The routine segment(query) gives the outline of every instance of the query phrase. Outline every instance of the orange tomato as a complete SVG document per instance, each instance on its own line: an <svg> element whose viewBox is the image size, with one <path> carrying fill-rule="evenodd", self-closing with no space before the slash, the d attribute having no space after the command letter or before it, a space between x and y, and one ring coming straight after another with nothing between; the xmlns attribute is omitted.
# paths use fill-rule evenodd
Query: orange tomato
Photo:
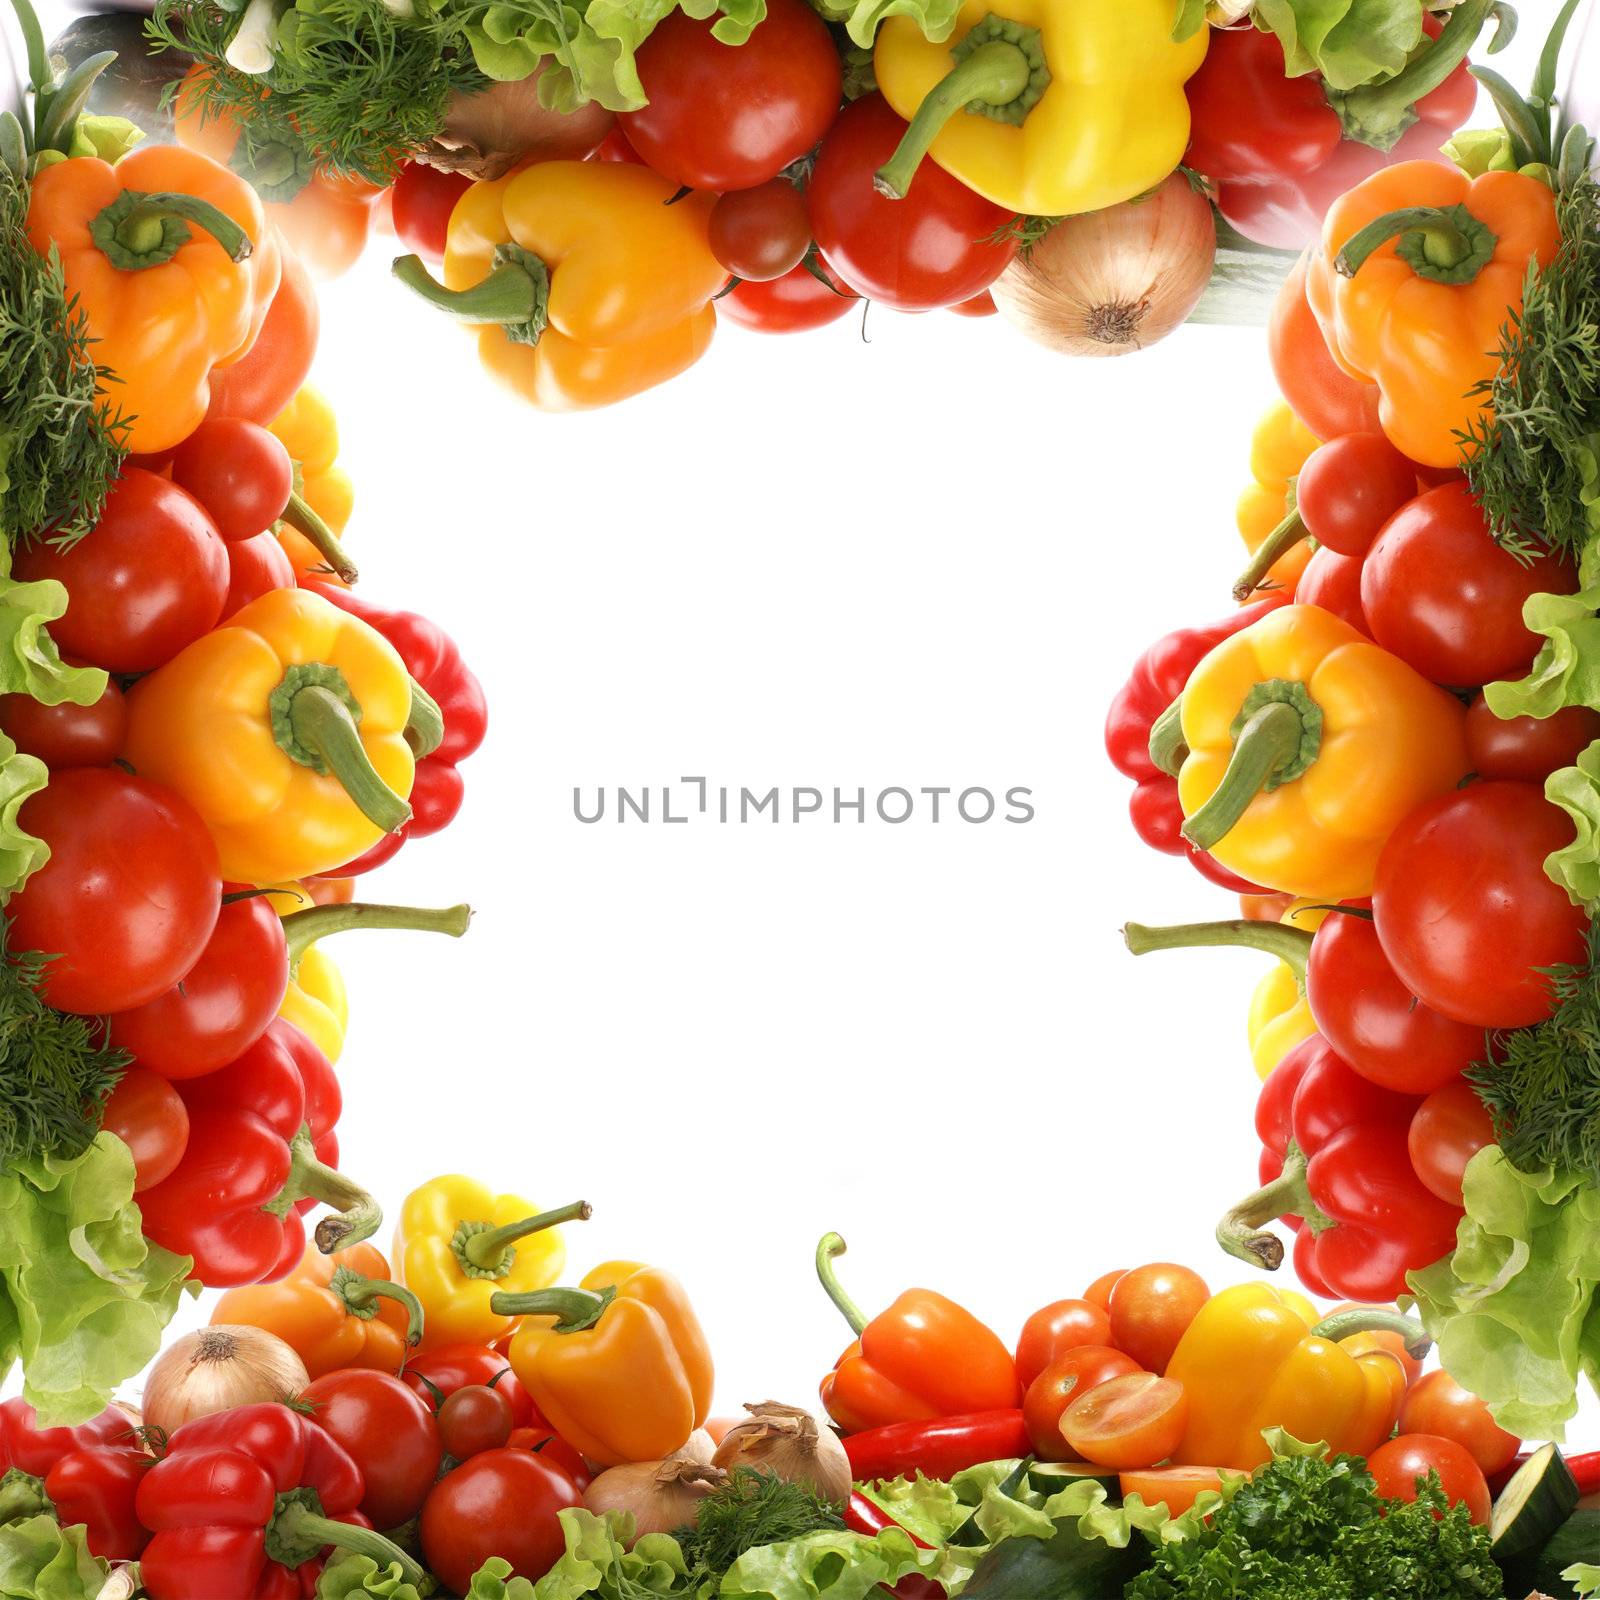
<svg viewBox="0 0 1600 1600"><path fill-rule="evenodd" d="M1408 1384L1415 1382L1422 1373L1422 1361L1408 1352L1403 1335L1393 1331L1373 1330L1352 1335L1340 1341L1340 1346L1355 1357L1375 1351L1383 1351L1393 1356L1402 1367ZM1387 1306L1375 1307L1369 1303L1347 1302L1334 1306L1332 1314L1352 1310L1393 1309Z"/></svg>
<svg viewBox="0 0 1600 1600"><path fill-rule="evenodd" d="M1205 1466L1178 1466L1125 1471L1119 1475L1119 1488L1124 1499L1138 1493L1147 1505L1164 1504L1172 1517L1179 1517L1192 1508L1201 1494L1221 1491L1222 1481L1219 1469Z"/></svg>
<svg viewBox="0 0 1600 1600"><path fill-rule="evenodd" d="M1108 1307L1113 1345L1133 1357L1140 1366L1153 1373L1162 1373L1186 1330L1211 1294L1204 1280L1189 1268L1171 1263L1153 1263L1128 1271L1112 1288Z"/></svg>
<svg viewBox="0 0 1600 1600"><path fill-rule="evenodd" d="M1061 1431L1070 1446L1086 1460L1118 1471L1150 1467L1169 1458L1178 1449L1188 1419L1188 1396L1182 1384L1146 1371L1112 1378L1092 1388L1068 1406L1061 1419Z"/></svg>
<svg viewBox="0 0 1600 1600"><path fill-rule="evenodd" d="M1110 1296L1117 1283L1126 1275L1126 1269L1115 1269L1103 1274L1092 1283L1085 1292L1083 1298L1105 1310L1109 1310Z"/></svg>
<svg viewBox="0 0 1600 1600"><path fill-rule="evenodd" d="M1044 1369L1028 1387L1023 1404L1025 1424L1036 1455L1043 1460L1076 1460L1061 1432L1061 1419L1068 1406L1090 1389L1113 1378L1140 1372L1135 1361L1121 1352L1105 1346L1083 1346L1067 1352Z"/></svg>
<svg viewBox="0 0 1600 1600"><path fill-rule="evenodd" d="M1460 1385L1449 1373L1441 1369L1427 1374L1413 1383L1402 1404L1399 1416L1399 1433L1432 1435L1454 1441L1471 1455L1487 1478L1506 1468L1519 1449L1519 1439L1496 1424L1486 1402Z"/></svg>
<svg viewBox="0 0 1600 1600"><path fill-rule="evenodd" d="M1111 1342L1109 1317L1102 1307L1087 1299L1066 1299L1049 1304L1033 1314L1024 1325L1014 1354L1019 1383L1025 1391L1045 1368L1068 1351L1083 1346L1108 1346Z"/></svg>

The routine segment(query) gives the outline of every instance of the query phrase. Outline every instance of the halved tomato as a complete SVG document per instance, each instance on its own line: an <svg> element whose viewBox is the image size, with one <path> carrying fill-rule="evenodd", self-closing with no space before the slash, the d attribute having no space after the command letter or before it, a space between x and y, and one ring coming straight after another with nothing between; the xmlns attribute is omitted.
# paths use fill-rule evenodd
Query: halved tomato
<svg viewBox="0 0 1600 1600"><path fill-rule="evenodd" d="M1066 1409L1059 1426L1069 1445L1086 1460L1121 1471L1149 1467L1169 1458L1181 1442L1187 1421L1188 1399L1182 1383L1146 1371L1109 1379L1084 1393Z"/></svg>
<svg viewBox="0 0 1600 1600"><path fill-rule="evenodd" d="M1165 1504L1171 1517L1179 1517L1192 1508L1200 1495L1206 1492L1221 1492L1222 1481L1219 1469L1205 1466L1175 1466L1121 1472L1119 1476L1119 1485L1123 1499L1138 1493L1147 1505Z"/></svg>

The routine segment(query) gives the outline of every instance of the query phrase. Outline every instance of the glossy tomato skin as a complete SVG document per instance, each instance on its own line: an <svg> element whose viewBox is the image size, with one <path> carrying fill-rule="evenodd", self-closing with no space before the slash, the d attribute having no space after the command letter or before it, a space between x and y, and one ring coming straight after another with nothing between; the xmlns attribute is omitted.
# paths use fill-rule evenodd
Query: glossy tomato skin
<svg viewBox="0 0 1600 1600"><path fill-rule="evenodd" d="M1108 1310L1113 1344L1134 1358L1140 1366L1154 1373L1162 1373L1189 1325L1211 1294L1203 1278L1187 1267L1171 1263L1152 1263L1128 1271L1111 1290ZM1128 1465L1151 1465L1148 1461Z"/></svg>
<svg viewBox="0 0 1600 1600"><path fill-rule="evenodd" d="M1087 1461L1118 1470L1147 1469L1170 1457L1180 1445L1187 1422L1188 1396L1182 1383L1144 1371L1112 1378L1080 1395L1064 1412L1060 1427L1069 1445Z"/></svg>
<svg viewBox="0 0 1600 1600"><path fill-rule="evenodd" d="M215 845L196 811L176 792L113 768L76 768L52 776L49 786L23 803L19 826L49 843L52 857L8 903L13 951L46 951L57 957L46 966L41 993L57 1009L87 1014L115 1012L148 1002L177 983L204 951L219 914L221 889Z"/></svg>
<svg viewBox="0 0 1600 1600"><path fill-rule="evenodd" d="M105 690L90 707L68 703L47 707L23 692L0 696L0 730L14 741L20 751L38 758L53 772L73 767L108 766L120 752L125 737L127 717L124 695L114 679L108 678ZM68 665L82 665L76 658L69 658Z"/></svg>
<svg viewBox="0 0 1600 1600"><path fill-rule="evenodd" d="M1456 480L1418 496L1391 518L1371 548L1362 569L1361 594L1372 637L1436 684L1472 688L1497 679L1520 677L1529 667L1541 641L1522 621L1523 603L1535 593L1571 593L1577 586L1577 573L1568 559L1545 554L1525 563L1493 541L1482 512L1465 483Z"/></svg>
<svg viewBox="0 0 1600 1600"><path fill-rule="evenodd" d="M1416 468L1380 433L1354 433L1340 436L1320 445L1304 463L1295 485L1296 503L1304 522L1317 542L1341 555L1359 559L1364 557L1388 520L1416 495Z"/></svg>
<svg viewBox="0 0 1600 1600"><path fill-rule="evenodd" d="M842 280L856 293L899 311L924 311L963 303L986 291L1015 256L1015 240L1002 237L1012 215L978 196L931 161L923 161L905 199L890 199L875 192L873 175L891 156L907 127L879 93L859 99L840 113L819 150L807 193L814 239Z"/></svg>
<svg viewBox="0 0 1600 1600"><path fill-rule="evenodd" d="M1415 1110L1408 1132L1408 1149L1413 1169L1426 1188L1452 1206L1464 1206L1463 1186L1465 1169L1477 1152L1495 1142L1492 1118L1471 1086L1464 1079L1457 1079L1430 1093Z"/></svg>
<svg viewBox="0 0 1600 1600"><path fill-rule="evenodd" d="M1024 1420L1034 1452L1040 1459L1058 1461L1078 1459L1059 1429L1066 1408L1084 1392L1109 1379L1138 1372L1140 1368L1133 1358L1108 1346L1084 1345L1065 1352L1038 1374L1028 1386L1024 1399Z"/></svg>
<svg viewBox="0 0 1600 1600"><path fill-rule="evenodd" d="M1024 1325L1015 1352L1018 1380L1025 1391L1046 1367L1070 1350L1086 1345L1107 1346L1111 1337L1110 1320L1105 1310L1085 1299L1066 1299L1049 1304L1032 1315Z"/></svg>
<svg viewBox="0 0 1600 1600"><path fill-rule="evenodd" d="M1362 603L1362 563L1360 559L1343 555L1330 548L1321 548L1314 552L1301 575L1295 594L1296 602L1318 606L1341 618L1370 639L1372 633Z"/></svg>
<svg viewBox="0 0 1600 1600"><path fill-rule="evenodd" d="M269 529L286 508L294 485L294 466L282 441L260 424L237 418L208 418L172 455L172 479L202 504L225 541L247 540Z"/></svg>
<svg viewBox="0 0 1600 1600"><path fill-rule="evenodd" d="M806 331L833 323L861 303L819 257L817 265L823 277L819 278L804 261L779 278L764 282L741 281L716 301L719 320L725 319L752 331L777 334Z"/></svg>
<svg viewBox="0 0 1600 1600"><path fill-rule="evenodd" d="M1566 706L1548 718L1524 716L1503 719L1495 715L1480 692L1469 707L1466 720L1467 750L1472 769L1482 779L1503 779L1542 784L1551 773L1575 763L1582 751L1600 735L1600 713L1586 706Z"/></svg>
<svg viewBox="0 0 1600 1600"><path fill-rule="evenodd" d="M732 191L719 197L708 219L708 239L713 255L728 272L746 282L767 282L777 279L801 264L811 244L810 223L803 193L784 178L776 178L750 189Z"/></svg>
<svg viewBox="0 0 1600 1600"><path fill-rule="evenodd" d="M137 1065L128 1068L104 1104L102 1128L118 1137L128 1148L135 1166L135 1194L160 1182L174 1171L188 1148L189 1120L186 1105L168 1080Z"/></svg>
<svg viewBox="0 0 1600 1600"><path fill-rule="evenodd" d="M1409 815L1391 836L1378 860L1373 898L1377 936L1398 978L1425 1004L1451 1018L1483 1028L1518 1028L1542 1021L1552 1009L1548 981L1539 970L1562 964L1582 965L1586 958L1586 916L1544 872L1545 857L1572 842L1571 821L1532 784L1493 781L1475 783L1429 802Z"/></svg>
<svg viewBox="0 0 1600 1600"><path fill-rule="evenodd" d="M414 1391L435 1406L466 1385L492 1385L511 1405L515 1427L523 1427L542 1423L529 1395L516 1376L503 1352L487 1345L459 1344L439 1347L416 1354L409 1359L401 1376Z"/></svg>
<svg viewBox="0 0 1600 1600"><path fill-rule="evenodd" d="M582 1497L571 1479L536 1453L504 1447L479 1454L452 1470L434 1486L423 1507L419 1531L427 1566L454 1592L465 1594L477 1569L492 1555L509 1562L514 1574L536 1582L558 1561L566 1548L558 1512L582 1505Z"/></svg>
<svg viewBox="0 0 1600 1600"><path fill-rule="evenodd" d="M269 531L227 545L229 582L220 621L225 621L250 602L275 589L296 587L296 574L292 562L274 534Z"/></svg>
<svg viewBox="0 0 1600 1600"><path fill-rule="evenodd" d="M465 174L446 172L420 162L403 163L392 188L392 213L396 235L404 247L435 266L443 262L449 221L457 200L472 186Z"/></svg>
<svg viewBox="0 0 1600 1600"><path fill-rule="evenodd" d="M438 1428L446 1453L458 1462L488 1450L506 1447L514 1428L511 1402L494 1388L484 1385L466 1385L447 1397L437 1412Z"/></svg>
<svg viewBox="0 0 1600 1600"><path fill-rule="evenodd" d="M17 554L14 573L21 580L56 579L66 586L70 598L66 614L50 627L59 649L117 673L143 672L157 668L217 623L229 582L226 550L216 527L199 502L178 485L138 468L124 468L94 529L68 549L40 543Z"/></svg>
<svg viewBox="0 0 1600 1600"><path fill-rule="evenodd" d="M1128 1269L1112 1269L1094 1280L1085 1291L1083 1298L1093 1304L1109 1312L1110 1298L1117 1284L1126 1274ZM1271 920L1279 920L1275 915Z"/></svg>
<svg viewBox="0 0 1600 1600"><path fill-rule="evenodd" d="M768 0L765 16L742 46L723 45L713 34L714 19L695 20L679 9L669 13L637 50L638 71L648 104L618 117L631 146L647 164L679 186L716 191L747 189L766 182L813 149L832 122L841 100L842 74L838 53L824 22L804 0Z"/></svg>
<svg viewBox="0 0 1600 1600"><path fill-rule="evenodd" d="M1421 1377L1409 1388L1401 1407L1398 1424L1401 1435L1420 1434L1449 1439L1467 1451L1487 1478L1505 1469L1517 1453L1521 1440L1496 1424L1486 1402L1461 1386L1449 1373L1440 1368Z"/></svg>
<svg viewBox="0 0 1600 1600"><path fill-rule="evenodd" d="M347 1369L324 1374L302 1391L302 1398L311 1404L313 1419L349 1453L361 1470L365 1487L359 1510L379 1529L396 1528L417 1514L435 1482L444 1455L438 1430L430 1410L406 1385L387 1373L370 1369Z"/></svg>
<svg viewBox="0 0 1600 1600"><path fill-rule="evenodd" d="M1417 1480L1432 1471L1439 1474L1441 1487L1450 1504L1466 1504L1473 1524L1487 1526L1490 1515L1490 1496L1484 1474L1468 1450L1452 1439L1431 1434L1402 1434L1379 1448L1368 1458L1368 1467L1382 1497L1410 1502L1417 1498Z"/></svg>

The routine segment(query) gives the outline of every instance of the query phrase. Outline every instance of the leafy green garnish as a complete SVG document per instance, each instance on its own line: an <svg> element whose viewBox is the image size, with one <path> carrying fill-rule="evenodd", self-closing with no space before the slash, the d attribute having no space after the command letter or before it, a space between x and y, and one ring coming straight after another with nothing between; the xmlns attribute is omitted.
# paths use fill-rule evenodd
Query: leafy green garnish
<svg viewBox="0 0 1600 1600"><path fill-rule="evenodd" d="M11 577L11 554L4 544L0 544L0 693L25 693L46 706L68 702L91 706L105 690L108 674L97 668L65 666L46 628L64 614L69 600L64 586L53 578L23 583Z"/></svg>
<svg viewBox="0 0 1600 1600"><path fill-rule="evenodd" d="M891 16L905 16L912 19L926 38L934 42L942 42L950 36L960 11L960 0L810 0L813 8L828 21L843 25L849 39L859 47L871 47L881 24Z"/></svg>
<svg viewBox="0 0 1600 1600"><path fill-rule="evenodd" d="M773 1473L738 1466L727 1485L702 1499L697 1505L695 1526L678 1531L676 1538L691 1569L710 1574L723 1574L752 1548L785 1542L811 1533L844 1530L845 1522L837 1507L820 1496L810 1484L785 1481Z"/></svg>
<svg viewBox="0 0 1600 1600"><path fill-rule="evenodd" d="M1423 0L1257 0L1247 11L1258 29L1276 34L1284 50L1287 74L1292 77L1318 71L1332 90L1348 90L1393 77L1403 69L1423 38ZM1192 36L1206 22L1207 0L1178 0L1174 37L1181 40ZM1241 8L1229 7L1230 17Z"/></svg>
<svg viewBox="0 0 1600 1600"><path fill-rule="evenodd" d="M0 1527L0 1596L5 1600L93 1600L103 1592L110 1578L110 1564L88 1552L86 1529L80 1525L62 1527L53 1516L41 1515Z"/></svg>
<svg viewBox="0 0 1600 1600"><path fill-rule="evenodd" d="M1560 1575L1562 1579L1572 1585L1579 1596L1587 1596L1600 1590L1600 1565L1585 1563L1577 1563L1572 1566L1564 1569Z"/></svg>
<svg viewBox="0 0 1600 1600"><path fill-rule="evenodd" d="M20 752L9 736L0 733L0 891L16 889L49 860L50 851L46 842L24 830L19 820L22 807L30 797L47 786L48 771L36 757Z"/></svg>
<svg viewBox="0 0 1600 1600"><path fill-rule="evenodd" d="M490 1571L504 1563L489 1562L476 1576L466 1600L559 1600L576 1600L593 1595L599 1600L643 1600L650 1596L698 1593L699 1584L692 1579L677 1541L667 1535L647 1535L634 1542L634 1521L627 1513L611 1512L600 1518L580 1508L559 1513L566 1548L563 1557L535 1586L523 1587L524 1579L507 1580L510 1570Z"/></svg>
<svg viewBox="0 0 1600 1600"><path fill-rule="evenodd" d="M351 1551L337 1553L319 1575L316 1590L316 1600L358 1600L362 1597L375 1597L379 1600L423 1600L418 1589L408 1581L397 1562L391 1562L381 1568L373 1558Z"/></svg>

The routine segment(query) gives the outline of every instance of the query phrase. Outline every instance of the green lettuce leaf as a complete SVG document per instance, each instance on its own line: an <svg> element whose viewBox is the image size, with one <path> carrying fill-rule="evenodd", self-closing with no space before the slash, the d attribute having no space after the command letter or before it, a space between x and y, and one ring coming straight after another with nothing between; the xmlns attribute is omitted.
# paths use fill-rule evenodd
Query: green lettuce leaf
<svg viewBox="0 0 1600 1600"><path fill-rule="evenodd" d="M50 707L66 702L85 706L93 704L105 690L108 675L101 669L64 666L46 627L65 613L68 600L66 588L53 578L24 583L11 577L12 557L0 542L0 693L24 693Z"/></svg>
<svg viewBox="0 0 1600 1600"><path fill-rule="evenodd" d="M1393 76L1402 69L1423 38L1423 0L1257 0L1251 11L1258 28L1274 33L1282 44L1290 77L1318 71L1331 89L1347 90Z"/></svg>
<svg viewBox="0 0 1600 1600"><path fill-rule="evenodd" d="M870 47L882 22L892 16L907 16L914 20L926 38L934 42L943 42L953 31L960 9L959 0L811 0L813 7L828 21L843 24L851 41L860 47Z"/></svg>
<svg viewBox="0 0 1600 1600"><path fill-rule="evenodd" d="M1585 1563L1577 1563L1563 1570L1560 1575L1564 1581L1572 1585L1580 1596L1586 1596L1600 1590L1600 1565Z"/></svg>
<svg viewBox="0 0 1600 1600"><path fill-rule="evenodd" d="M1527 676L1514 682L1498 682L1485 686L1485 699L1496 716L1507 719L1523 715L1545 718L1570 705L1600 706L1600 586L1588 586L1573 594L1535 594L1524 602L1523 619L1529 630L1544 637ZM1593 583L1586 573L1582 578L1586 585ZM1587 566L1591 552L1585 551L1584 561Z"/></svg>
<svg viewBox="0 0 1600 1600"><path fill-rule="evenodd" d="M33 756L20 753L10 737L0 732L0 899L23 886L31 874L45 865L50 855L49 847L43 840L26 832L20 824L19 815L24 802L47 786L48 772L43 763Z"/></svg>
<svg viewBox="0 0 1600 1600"><path fill-rule="evenodd" d="M1572 1175L1520 1173L1494 1145L1474 1156L1464 1178L1465 1209L1453 1254L1408 1278L1415 1305L1447 1368L1459 1383L1485 1399L1500 1425L1522 1437L1561 1441L1565 1423L1576 1413L1578 1377L1600 1374L1600 1316L1595 1307L1600 1283L1600 1191Z"/></svg>
<svg viewBox="0 0 1600 1600"><path fill-rule="evenodd" d="M76 1159L48 1157L18 1162L0 1174L0 1367L22 1361L25 1397L49 1426L78 1424L103 1410L116 1386L140 1370L158 1351L162 1332L176 1308L192 1263L145 1240L133 1196L134 1166L126 1145L104 1132Z"/></svg>
<svg viewBox="0 0 1600 1600"><path fill-rule="evenodd" d="M1545 782L1545 797L1567 813L1575 828L1574 842L1547 856L1544 864L1547 875L1566 890L1573 904L1594 907L1600 900L1600 741L1595 742L1579 755L1576 765L1555 771Z"/></svg>
<svg viewBox="0 0 1600 1600"><path fill-rule="evenodd" d="M861 1600L913 1573L929 1570L938 1560L937 1552L921 1550L907 1533L891 1528L873 1537L857 1533L824 1531L747 1551L725 1575L716 1594L746 1600Z"/></svg>
<svg viewBox="0 0 1600 1600"><path fill-rule="evenodd" d="M689 1593L691 1586L682 1551L676 1540L667 1535L646 1535L631 1548L635 1520L625 1512L609 1512L602 1517L578 1508L559 1513L566 1549L559 1562L534 1586L519 1578L503 1583L511 1569L490 1573L490 1568L505 1565L491 1560L477 1575L466 1600L580 1600L581 1596L596 1595L605 1600L643 1600L647 1596Z"/></svg>
<svg viewBox="0 0 1600 1600"><path fill-rule="evenodd" d="M52 1516L41 1515L0 1528L0 1596L5 1600L95 1600L106 1586L110 1575L109 1564L88 1552L85 1527L75 1525L63 1528Z"/></svg>
<svg viewBox="0 0 1600 1600"><path fill-rule="evenodd" d="M343 1551L327 1564L319 1576L315 1593L318 1600L354 1600L358 1597L377 1597L381 1600L423 1600L416 1586L407 1581L398 1563L391 1562L381 1569L373 1558L351 1551Z"/></svg>

